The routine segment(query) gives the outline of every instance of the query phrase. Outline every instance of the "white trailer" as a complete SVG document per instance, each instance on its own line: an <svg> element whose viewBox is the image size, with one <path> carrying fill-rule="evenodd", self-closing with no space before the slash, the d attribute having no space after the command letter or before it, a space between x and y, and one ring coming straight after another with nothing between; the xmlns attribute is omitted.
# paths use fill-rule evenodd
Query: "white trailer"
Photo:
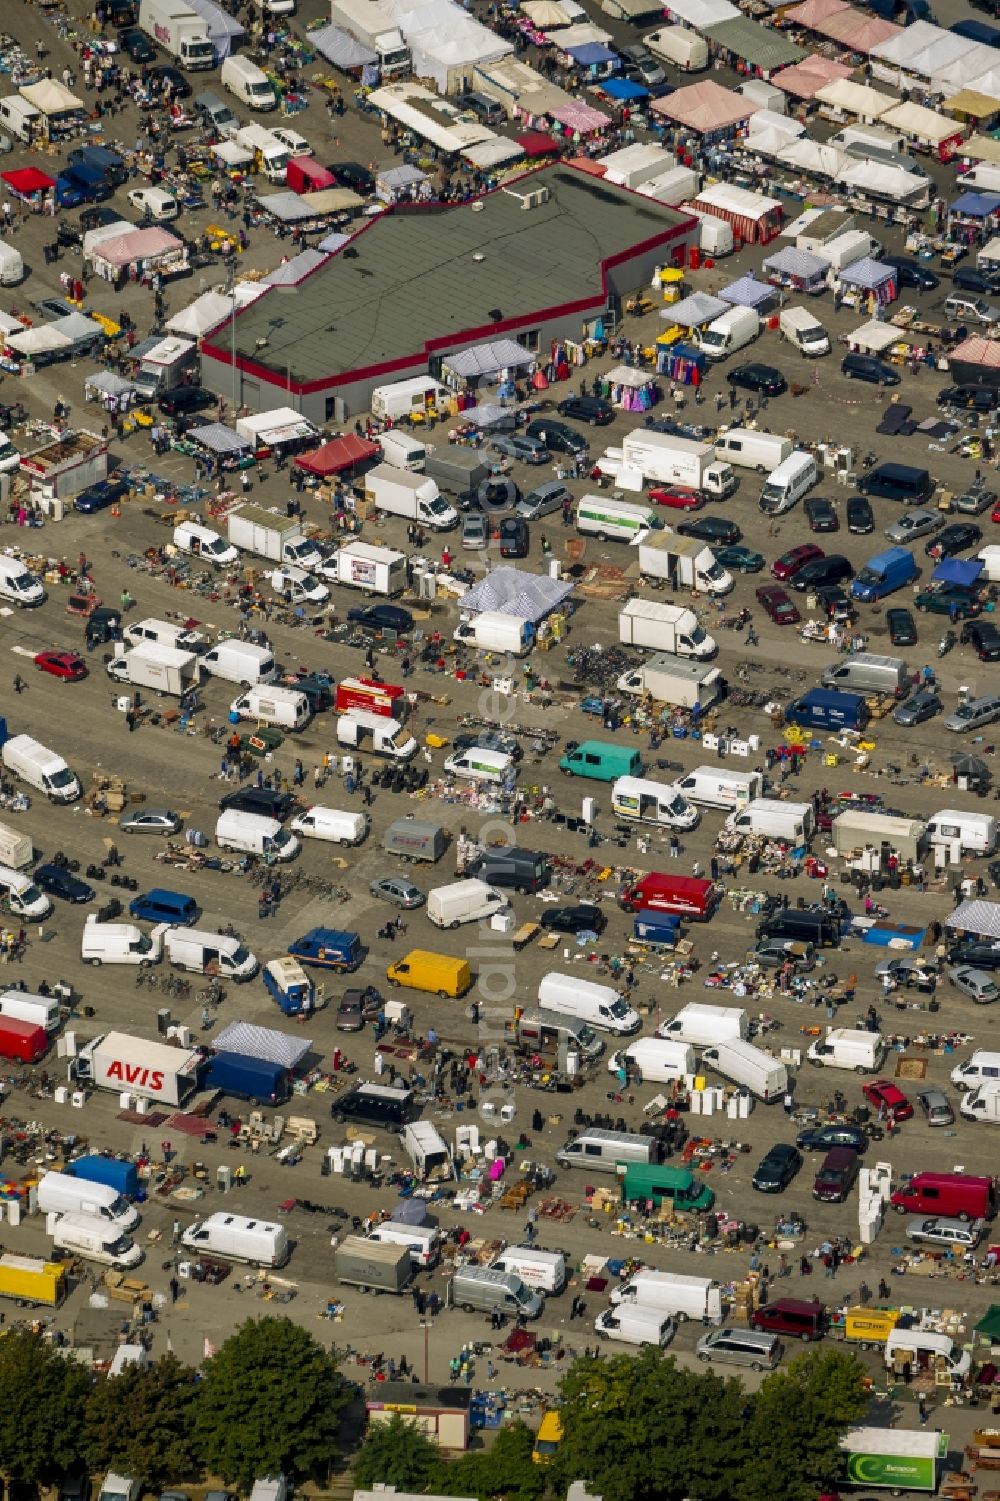
<svg viewBox="0 0 1000 1501"><path fill-rule="evenodd" d="M415 520L434 530L444 531L457 527L459 519L457 511L446 502L441 495L436 481L421 474L400 470L389 464L381 464L366 473L363 480L365 500L386 512L411 520Z"/></svg>
<svg viewBox="0 0 1000 1501"><path fill-rule="evenodd" d="M628 671L620 676L616 685L619 691L640 697L649 695L658 702L690 708L699 705L703 710L709 707L719 698L722 688L722 674L718 668L708 667L697 661L685 661L665 653L657 653L639 668Z"/></svg>
<svg viewBox="0 0 1000 1501"><path fill-rule="evenodd" d="M31 864L34 857L34 850L30 835L0 823L0 864L16 869L20 869Z"/></svg>
<svg viewBox="0 0 1000 1501"><path fill-rule="evenodd" d="M194 653L149 643L112 658L107 665L108 676L120 682L151 689L158 693L180 697L197 687L201 680L200 658Z"/></svg>
<svg viewBox="0 0 1000 1501"><path fill-rule="evenodd" d="M646 482L680 486L719 499L726 498L737 489L737 480L730 465L720 458L713 445L640 428L625 436L622 446L624 467L639 472Z"/></svg>
<svg viewBox="0 0 1000 1501"><path fill-rule="evenodd" d="M199 1051L179 1048L117 1032L110 1032L85 1045L70 1063L72 1075L78 1081L125 1095L138 1095L179 1109L196 1090L202 1060Z"/></svg>
<svg viewBox="0 0 1000 1501"><path fill-rule="evenodd" d="M676 589L686 589L715 596L724 595L732 590L734 583L732 575L719 563L710 547L698 538L681 536L669 530L651 533L639 543L639 570L643 577L666 580Z"/></svg>
<svg viewBox="0 0 1000 1501"><path fill-rule="evenodd" d="M718 649L715 639L706 633L693 610L680 606L663 604L640 598L634 598L627 602L619 612L619 640L626 645L650 648L656 652L703 661L716 656Z"/></svg>
<svg viewBox="0 0 1000 1501"><path fill-rule="evenodd" d="M139 27L186 69L192 71L211 69L216 65L215 50L210 38L207 20L179 0L141 0L139 11Z"/></svg>
<svg viewBox="0 0 1000 1501"><path fill-rule="evenodd" d="M388 598L398 595L406 589L408 582L408 561L406 555L383 546L358 541L342 546L319 572L327 580Z"/></svg>

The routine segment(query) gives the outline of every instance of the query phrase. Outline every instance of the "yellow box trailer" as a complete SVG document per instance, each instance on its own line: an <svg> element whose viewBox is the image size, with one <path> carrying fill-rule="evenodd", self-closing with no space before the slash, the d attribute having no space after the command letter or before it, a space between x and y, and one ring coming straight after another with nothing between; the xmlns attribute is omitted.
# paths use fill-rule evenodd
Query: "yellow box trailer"
<svg viewBox="0 0 1000 1501"><path fill-rule="evenodd" d="M3 1254L0 1258L0 1296L16 1300L19 1304L56 1307L64 1300L67 1291L65 1267L61 1264L13 1254Z"/></svg>

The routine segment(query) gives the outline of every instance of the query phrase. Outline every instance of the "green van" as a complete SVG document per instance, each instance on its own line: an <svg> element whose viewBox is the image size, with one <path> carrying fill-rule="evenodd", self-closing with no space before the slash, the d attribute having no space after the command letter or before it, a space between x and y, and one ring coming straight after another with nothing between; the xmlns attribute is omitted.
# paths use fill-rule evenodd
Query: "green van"
<svg viewBox="0 0 1000 1501"><path fill-rule="evenodd" d="M609 782L623 776L642 777L644 766L640 752L635 748L597 740L586 740L564 754L558 763L563 773Z"/></svg>
<svg viewBox="0 0 1000 1501"><path fill-rule="evenodd" d="M628 1163L623 1180L623 1197L626 1203L650 1199L657 1208L664 1203L678 1212L689 1213L712 1210L716 1197L700 1177L683 1168L641 1163Z"/></svg>

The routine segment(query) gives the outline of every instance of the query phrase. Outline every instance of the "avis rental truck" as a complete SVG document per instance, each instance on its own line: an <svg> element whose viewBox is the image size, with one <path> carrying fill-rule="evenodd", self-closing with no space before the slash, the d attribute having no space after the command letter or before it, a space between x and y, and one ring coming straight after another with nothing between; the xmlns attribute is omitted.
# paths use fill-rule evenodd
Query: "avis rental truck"
<svg viewBox="0 0 1000 1501"><path fill-rule="evenodd" d="M116 1032L110 1032L84 1045L70 1065L72 1075L77 1082L152 1099L178 1109L197 1089L201 1055L197 1050L186 1050Z"/></svg>

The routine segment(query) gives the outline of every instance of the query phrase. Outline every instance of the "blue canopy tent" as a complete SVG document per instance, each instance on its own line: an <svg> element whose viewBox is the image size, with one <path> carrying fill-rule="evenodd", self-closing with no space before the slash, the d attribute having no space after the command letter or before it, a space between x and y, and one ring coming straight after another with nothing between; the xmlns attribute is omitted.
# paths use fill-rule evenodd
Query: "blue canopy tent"
<svg viewBox="0 0 1000 1501"><path fill-rule="evenodd" d="M591 42L566 49L567 54L579 68L583 70L592 81L620 70L622 66L622 59L613 49L602 43Z"/></svg>
<svg viewBox="0 0 1000 1501"><path fill-rule="evenodd" d="M603 81L601 85L601 91L609 97L621 102L631 102L645 99L649 97L649 89L628 78L611 77Z"/></svg>
<svg viewBox="0 0 1000 1501"><path fill-rule="evenodd" d="M970 219L986 219L996 214L1000 207L1000 195L978 193L970 191L961 195L949 208L949 218L955 216Z"/></svg>
<svg viewBox="0 0 1000 1501"><path fill-rule="evenodd" d="M979 581L984 565L980 559L968 560L953 558L948 558L943 560L936 566L932 575L932 582L955 585L962 588L973 589Z"/></svg>
<svg viewBox="0 0 1000 1501"><path fill-rule="evenodd" d="M719 296L728 303L734 306L740 306L756 309L765 309L768 305L777 306L781 296L773 285L757 280L752 271L720 291Z"/></svg>

